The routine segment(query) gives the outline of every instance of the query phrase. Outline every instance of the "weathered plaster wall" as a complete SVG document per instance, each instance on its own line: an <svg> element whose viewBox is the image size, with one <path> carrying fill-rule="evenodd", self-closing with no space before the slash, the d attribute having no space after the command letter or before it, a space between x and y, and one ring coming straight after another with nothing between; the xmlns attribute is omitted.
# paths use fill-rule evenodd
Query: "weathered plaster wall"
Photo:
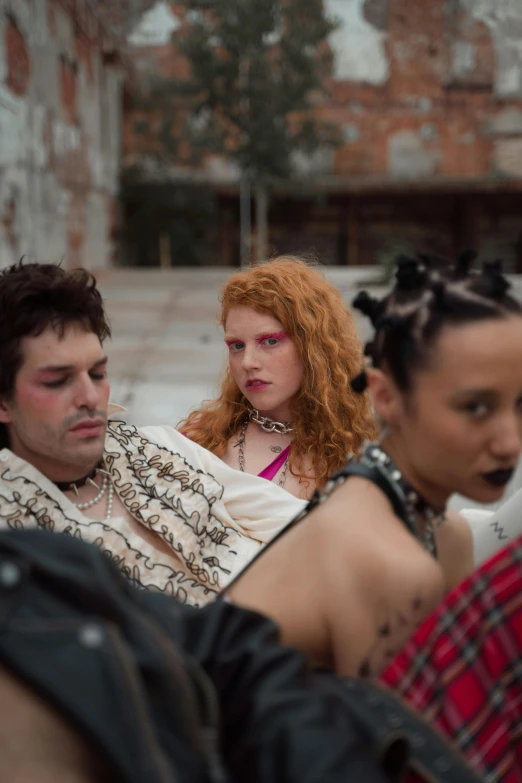
<svg viewBox="0 0 522 783"><path fill-rule="evenodd" d="M102 32L94 17L74 18L67 8L69 4L53 0L0 0L0 267L8 265L25 254L38 260L63 261L69 266L103 267L110 264L112 255L111 233L120 164L121 69L113 63L112 44Z"/></svg>
<svg viewBox="0 0 522 783"><path fill-rule="evenodd" d="M364 14L365 0L324 0L324 6L327 14L337 18L340 22L340 27L330 36L330 42L334 55L334 77L339 80L351 79L374 85L383 85L389 76L389 62L385 46L386 36L385 25L387 20L381 15L379 20L374 18L370 22Z"/></svg>
<svg viewBox="0 0 522 783"><path fill-rule="evenodd" d="M180 22L174 13L169 3L165 0L160 1L147 10L132 31L128 39L129 44L134 47L145 46L161 46L169 43L172 34L180 26Z"/></svg>
<svg viewBox="0 0 522 783"><path fill-rule="evenodd" d="M493 39L496 60L495 81L495 92L498 97L522 97L522 3L518 0L460 0L464 9L476 20L485 24L490 31Z"/></svg>

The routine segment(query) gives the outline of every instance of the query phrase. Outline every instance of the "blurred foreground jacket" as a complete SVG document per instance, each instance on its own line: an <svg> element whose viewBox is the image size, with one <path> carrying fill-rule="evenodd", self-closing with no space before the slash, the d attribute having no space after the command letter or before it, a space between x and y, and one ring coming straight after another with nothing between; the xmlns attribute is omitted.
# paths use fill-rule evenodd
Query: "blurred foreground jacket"
<svg viewBox="0 0 522 783"><path fill-rule="evenodd" d="M98 548L64 535L38 531L0 531L0 661L73 723L97 747L123 783L383 783L402 780L416 757L411 737L425 735L425 754L419 768L428 767L443 751L450 758L451 750L419 719L374 685L360 681L345 682L334 675L311 673L300 654L279 645L275 625L256 614L220 602L197 611L159 592L136 590ZM478 779L455 758L451 772L440 778L434 770L428 780L470 783ZM403 715L400 731L391 716Z"/></svg>

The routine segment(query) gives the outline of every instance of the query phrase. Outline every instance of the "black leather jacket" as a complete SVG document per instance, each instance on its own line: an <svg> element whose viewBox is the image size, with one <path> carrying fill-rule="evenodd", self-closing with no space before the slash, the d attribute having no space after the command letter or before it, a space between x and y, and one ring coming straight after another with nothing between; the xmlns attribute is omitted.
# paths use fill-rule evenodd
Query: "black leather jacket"
<svg viewBox="0 0 522 783"><path fill-rule="evenodd" d="M114 769L115 777L124 783L363 783L387 783L400 780L412 759L419 761L410 739L419 730L429 739L422 767L432 770L435 754L453 755L443 741L429 737L429 730L391 697L365 681L343 681L333 675L312 673L299 653L279 645L275 625L260 616L220 602L200 610L182 606L167 595L136 590L98 549L64 535L36 531L0 532L0 659L74 722L97 747ZM432 776L432 780L477 781L474 776L453 758L454 775Z"/></svg>

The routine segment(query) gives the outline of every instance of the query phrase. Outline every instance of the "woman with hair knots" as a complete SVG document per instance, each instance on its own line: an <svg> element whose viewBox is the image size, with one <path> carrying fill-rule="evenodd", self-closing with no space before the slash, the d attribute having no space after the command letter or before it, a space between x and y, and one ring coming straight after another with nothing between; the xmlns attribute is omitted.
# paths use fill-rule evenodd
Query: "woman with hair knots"
<svg viewBox="0 0 522 783"><path fill-rule="evenodd" d="M376 696L364 706L371 721L391 720L399 733L407 722L399 707L402 699L464 755L481 780L510 783L522 780L522 538L508 537L497 525L496 553L473 573L473 544L468 523L446 508L454 491L484 504L499 500L519 458L522 445L522 312L496 262L476 272L469 269L474 256L468 253L451 268L429 258L399 260L394 289L380 301L361 292L354 303L371 319L375 333L366 348L369 366L352 380L359 393L368 386L382 428L379 441L365 444L291 522L226 589L223 599L269 616L278 624L283 643L301 649L313 665L345 675L375 678ZM442 754L435 762L442 779L461 781L451 757ZM428 745L422 731L411 740L418 752ZM390 701L398 707L384 717ZM357 693L356 680L349 685Z"/></svg>
<svg viewBox="0 0 522 783"><path fill-rule="evenodd" d="M307 498L344 464L347 454L356 452L364 441L375 434L368 396L355 394L349 382L360 366L362 353L353 318L345 306L340 292L324 278L318 270L298 258L280 257L232 275L222 291L220 324L224 327L229 361L219 397L193 412L178 426L188 437L216 454L231 466L276 482L297 497Z"/></svg>

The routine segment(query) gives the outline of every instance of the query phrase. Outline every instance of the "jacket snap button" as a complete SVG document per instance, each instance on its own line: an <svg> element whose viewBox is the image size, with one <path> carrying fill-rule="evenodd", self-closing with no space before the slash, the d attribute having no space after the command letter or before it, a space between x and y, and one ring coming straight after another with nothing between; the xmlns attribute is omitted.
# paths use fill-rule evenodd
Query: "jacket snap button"
<svg viewBox="0 0 522 783"><path fill-rule="evenodd" d="M389 725L394 728L398 728L399 727L403 724L403 720L402 719L398 714L394 713L390 713L387 717Z"/></svg>
<svg viewBox="0 0 522 783"><path fill-rule="evenodd" d="M16 564L9 562L0 563L0 584L4 587L10 589L18 585L21 579L21 570Z"/></svg>
<svg viewBox="0 0 522 783"><path fill-rule="evenodd" d="M451 765L448 759L443 758L445 757L440 757L435 760L435 766L437 770L442 773L449 771Z"/></svg>
<svg viewBox="0 0 522 783"><path fill-rule="evenodd" d="M103 644L105 636L104 629L100 626L95 624L88 624L81 628L78 634L79 641L82 646L93 649L100 647Z"/></svg>
<svg viewBox="0 0 522 783"><path fill-rule="evenodd" d="M419 733L415 733L412 737L411 739L411 743L414 748L420 748L424 746L426 742L425 738Z"/></svg>

